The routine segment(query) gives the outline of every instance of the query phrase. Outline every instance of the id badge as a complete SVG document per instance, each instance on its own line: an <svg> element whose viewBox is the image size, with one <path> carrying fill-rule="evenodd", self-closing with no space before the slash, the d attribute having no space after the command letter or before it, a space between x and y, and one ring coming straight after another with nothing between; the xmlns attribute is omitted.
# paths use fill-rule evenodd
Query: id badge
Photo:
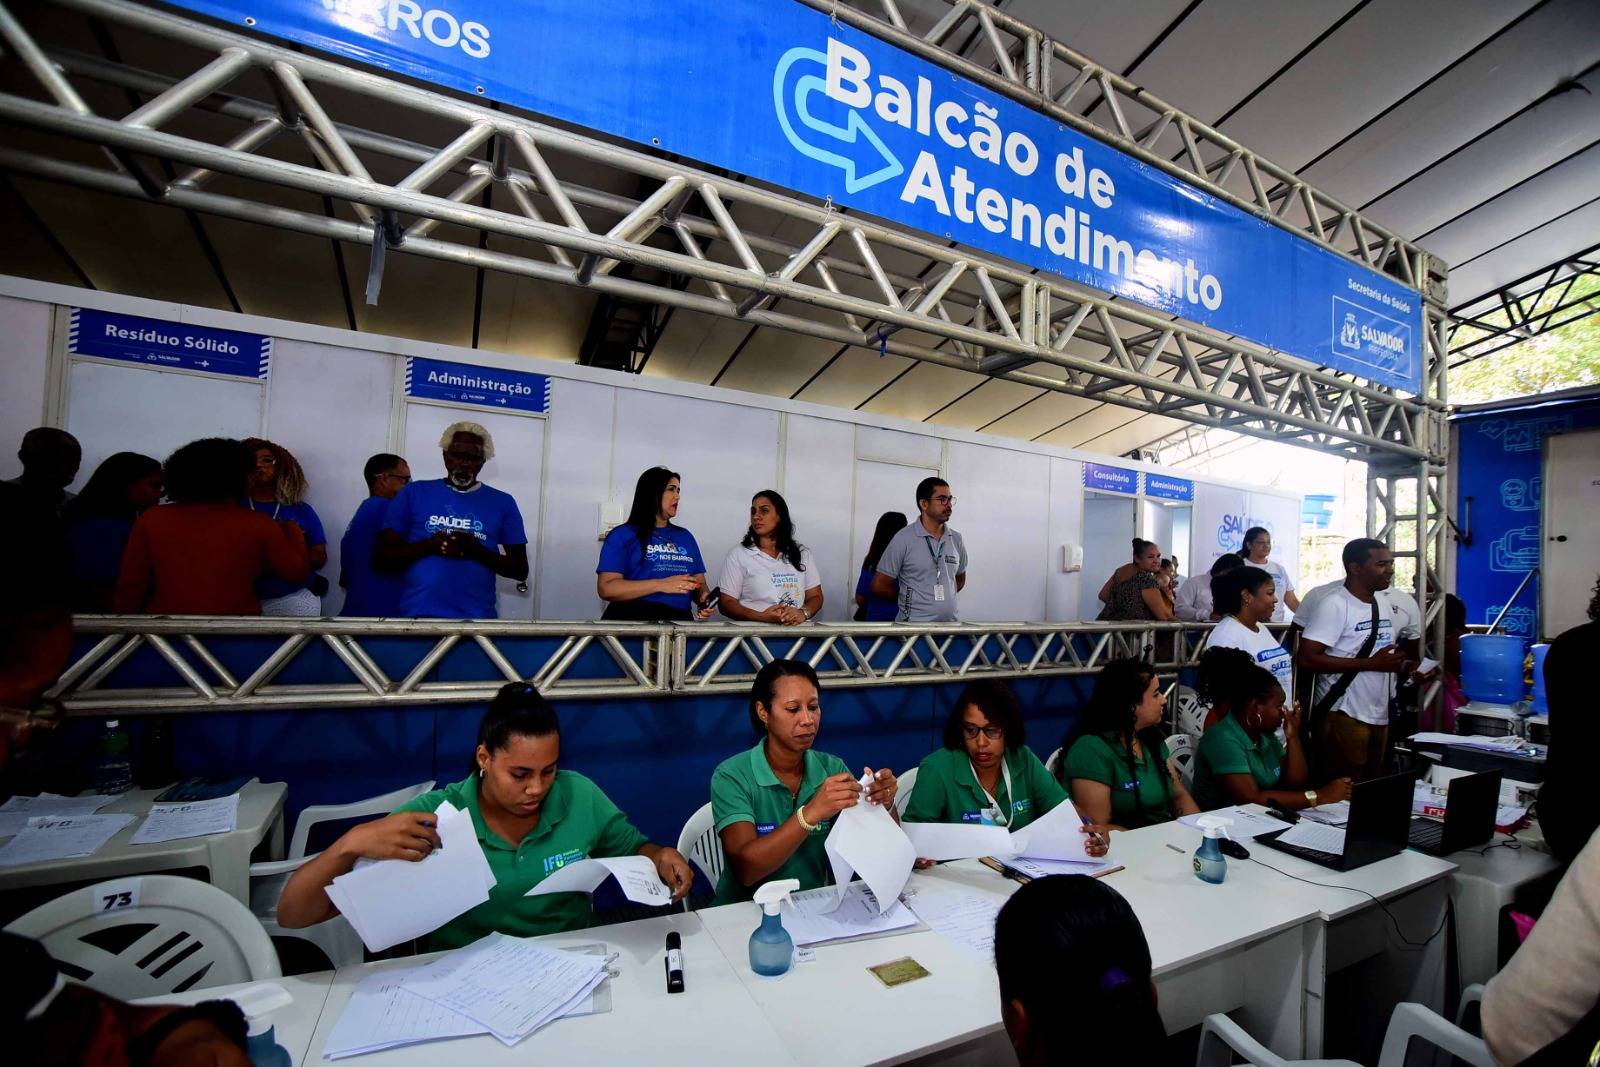
<svg viewBox="0 0 1600 1067"><path fill-rule="evenodd" d="M981 824L985 826L996 826L1000 825L1000 810L996 807L987 807L980 812Z"/></svg>
<svg viewBox="0 0 1600 1067"><path fill-rule="evenodd" d="M946 598L944 588L941 583L935 585L934 592L934 601L942 603Z"/></svg>

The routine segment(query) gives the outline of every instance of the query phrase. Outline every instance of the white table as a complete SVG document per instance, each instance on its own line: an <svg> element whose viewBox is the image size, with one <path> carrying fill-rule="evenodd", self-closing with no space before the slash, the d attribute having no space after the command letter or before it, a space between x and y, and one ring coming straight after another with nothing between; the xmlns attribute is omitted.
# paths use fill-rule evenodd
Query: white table
<svg viewBox="0 0 1600 1067"><path fill-rule="evenodd" d="M0 891L75 882L90 882L126 875L204 867L212 884L249 906L249 867L251 852L271 834L271 858L281 858L283 850L282 812L287 790L286 783L262 783L253 779L241 788L236 829L228 833L139 845L128 843L161 790L147 789L129 791L101 810L101 814L129 814L137 817L91 856L12 866L0 867Z"/></svg>
<svg viewBox="0 0 1600 1067"><path fill-rule="evenodd" d="M1495 847L1464 850L1448 857L1458 868L1452 876L1450 893L1457 915L1459 977L1462 986L1488 981L1499 969L1499 918L1503 909L1514 902L1520 889L1553 874L1560 866L1554 857L1530 847L1528 838L1519 833L1521 848ZM1509 840L1507 835L1496 833L1492 844L1500 844Z"/></svg>
<svg viewBox="0 0 1600 1067"><path fill-rule="evenodd" d="M288 1051L295 1065L310 1062L308 1056L313 1036L318 1024L335 974L329 971L290 977L202 989L142 999L134 1002L143 1005L191 1005L210 1000L229 999L232 994L262 985L276 985L288 992L293 999L292 1005L272 1013L276 1041Z"/></svg>

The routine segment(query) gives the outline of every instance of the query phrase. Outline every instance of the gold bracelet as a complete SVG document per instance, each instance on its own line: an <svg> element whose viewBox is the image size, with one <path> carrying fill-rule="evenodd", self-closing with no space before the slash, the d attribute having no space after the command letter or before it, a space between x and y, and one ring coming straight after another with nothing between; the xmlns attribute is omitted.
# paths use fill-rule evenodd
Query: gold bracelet
<svg viewBox="0 0 1600 1067"><path fill-rule="evenodd" d="M804 830L810 833L816 831L817 826L808 823L803 813L803 804L795 809L795 816Z"/></svg>

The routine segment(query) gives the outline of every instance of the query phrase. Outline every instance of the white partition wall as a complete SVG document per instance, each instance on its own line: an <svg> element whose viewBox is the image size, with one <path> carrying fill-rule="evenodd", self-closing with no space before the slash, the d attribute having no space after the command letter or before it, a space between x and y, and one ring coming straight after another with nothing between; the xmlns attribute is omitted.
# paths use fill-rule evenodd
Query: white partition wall
<svg viewBox="0 0 1600 1067"><path fill-rule="evenodd" d="M66 425L85 441L85 479L98 459L120 448L160 455L199 434L265 435L289 447L304 465L331 550L326 576L338 581L338 538L365 493L360 467L376 451L405 454L417 479L441 476L438 434L456 418L482 422L496 437L497 458L484 469L484 480L514 494L524 515L532 567L526 596L501 581L502 618L593 619L602 610L593 585L603 504L627 508L639 472L658 463L683 473L684 496L678 520L696 534L713 581L724 556L747 529L749 497L763 488L777 489L790 503L800 540L812 548L825 585L824 620L849 619L859 566L879 514L893 508L915 519L915 484L932 473L948 480L957 499L952 525L964 535L971 561L960 613L968 621L1071 620L1096 614L1094 595L1110 570L1127 558L1138 510L1151 505L1137 496L1084 498L1084 461L1107 457L762 396L530 359L139 300L0 277L0 408L10 440L0 441L0 475L14 476L16 439L32 424ZM51 316L72 305L263 334L274 339L270 373L260 382L72 358ZM539 414L405 397L402 372L408 355L549 376L549 411ZM1249 519L1274 528L1280 562L1292 566L1299 498L1196 481L1189 573L1201 573L1220 550L1217 539ZM1084 570L1065 570L1064 545L1084 548ZM335 584L324 610L335 613L343 599ZM1118 459L1131 472L1161 469Z"/></svg>

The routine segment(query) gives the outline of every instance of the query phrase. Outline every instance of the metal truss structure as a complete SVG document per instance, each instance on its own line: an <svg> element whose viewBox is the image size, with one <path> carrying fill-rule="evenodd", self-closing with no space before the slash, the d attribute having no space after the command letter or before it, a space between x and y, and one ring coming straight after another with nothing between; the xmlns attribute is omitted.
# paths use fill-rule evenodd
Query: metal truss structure
<svg viewBox="0 0 1600 1067"><path fill-rule="evenodd" d="M71 154L0 149L0 169L325 237L593 289L603 293L797 332L1254 435L1350 454L1377 452L1420 458L1427 450L1429 399L1408 397L1014 265L652 156L120 0L58 0L60 5L171 40L212 58L181 80L42 49L9 14L0 15L0 37L35 76L53 102L0 95L0 120L106 148L109 166L86 165ZM1400 265L1400 279L1425 285L1424 258L1343 208L1331 227L1312 211L1324 238L1352 234L1362 262ZM364 97L423 125L451 124L457 134L443 147L413 143L338 123L336 104ZM74 77L95 78L149 95L141 106L118 118L95 115L71 83ZM624 187L654 189L637 201L576 186L557 177L564 161L625 176ZM812 233L797 246L748 234L735 218L743 211L771 213ZM236 132L219 143L168 131L192 108L232 120ZM345 206L351 218L296 210L263 193L261 185L315 194ZM432 236L442 222L514 240L514 252ZM319 166L304 166L267 153L280 136L302 141ZM685 289L618 275L623 263L691 280ZM473 202L490 182L502 187L519 212L488 209ZM149 155L189 168L170 182L141 162ZM269 87L270 102L223 92L241 81ZM218 173L248 180L230 185L258 196L208 192ZM1240 149L1233 162L1252 174L1279 174ZM1167 123L1198 137L1198 123L1168 109ZM1281 201L1323 203L1302 182ZM929 263L916 275L892 274L885 263ZM1095 83L1121 93L1130 87L1102 70ZM617 220L603 231L592 228L582 209ZM980 5L977 18L1010 24ZM405 171L397 182L373 176Z"/></svg>
<svg viewBox="0 0 1600 1067"><path fill-rule="evenodd" d="M78 619L78 635L97 638L72 661L50 693L71 714L141 714L310 708L411 707L487 701L505 682L527 680L553 699L630 699L747 691L757 670L777 657L809 662L829 688L956 682L973 677L1034 677L1090 674L1112 658L1149 654L1165 675L1195 664L1209 624L1015 624L888 627L882 624L818 624L794 630L724 624L673 625L475 621L102 616Z"/></svg>
<svg viewBox="0 0 1600 1067"><path fill-rule="evenodd" d="M1451 370L1600 312L1600 262L1600 244L1521 278L1500 289L1452 309L1448 352Z"/></svg>

